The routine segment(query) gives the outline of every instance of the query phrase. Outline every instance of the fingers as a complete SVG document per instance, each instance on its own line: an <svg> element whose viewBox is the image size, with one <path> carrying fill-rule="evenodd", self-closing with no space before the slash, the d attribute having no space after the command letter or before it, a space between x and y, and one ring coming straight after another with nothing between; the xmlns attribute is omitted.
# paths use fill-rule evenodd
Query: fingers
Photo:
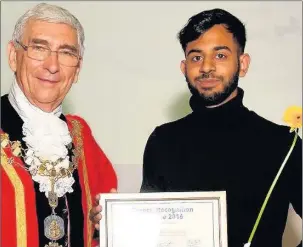
<svg viewBox="0 0 303 247"><path fill-rule="evenodd" d="M97 194L94 199L95 199L95 202L94 202L96 206L91 209L89 217L91 221L95 224L95 227L98 231L100 228L100 227L99 223L102 218L101 211L102 211L102 207L99 203L101 196L101 194ZM113 188L110 191L110 193L117 193L117 189Z"/></svg>
<svg viewBox="0 0 303 247"><path fill-rule="evenodd" d="M97 214L92 217L92 221L95 223L99 223L102 217L100 213L98 214Z"/></svg>
<svg viewBox="0 0 303 247"><path fill-rule="evenodd" d="M98 231L100 228L100 227L99 223L102 218L102 216L100 213L92 217L91 221L94 223L95 223L95 227Z"/></svg>
<svg viewBox="0 0 303 247"><path fill-rule="evenodd" d="M91 221L95 223L99 223L100 219L101 221L101 216L100 211L101 213L102 209L101 205L97 205L99 206L93 207L90 211L90 215L89 217Z"/></svg>
<svg viewBox="0 0 303 247"><path fill-rule="evenodd" d="M102 210L102 206L100 205L97 206L92 208L90 213L91 217L93 217L97 214L99 214Z"/></svg>
<svg viewBox="0 0 303 247"><path fill-rule="evenodd" d="M95 196L95 200L98 200L99 202L100 198L100 194L98 194Z"/></svg>
<svg viewBox="0 0 303 247"><path fill-rule="evenodd" d="M99 224L95 224L95 228L98 230L100 230L100 225Z"/></svg>
<svg viewBox="0 0 303 247"><path fill-rule="evenodd" d="M93 223L97 226L98 224L99 226L99 223L102 218L101 214L98 214L92 217L90 217L90 219L92 222Z"/></svg>
<svg viewBox="0 0 303 247"><path fill-rule="evenodd" d="M94 200L95 205L99 205L100 195L101 194L97 194L95 197L95 202Z"/></svg>

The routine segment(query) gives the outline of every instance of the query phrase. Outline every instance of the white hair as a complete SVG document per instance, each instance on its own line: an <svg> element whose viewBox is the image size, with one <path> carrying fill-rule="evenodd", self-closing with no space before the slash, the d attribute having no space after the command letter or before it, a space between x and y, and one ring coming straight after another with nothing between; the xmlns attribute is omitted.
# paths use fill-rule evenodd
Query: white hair
<svg viewBox="0 0 303 247"><path fill-rule="evenodd" d="M81 24L78 19L67 10L61 7L44 3L42 3L37 5L33 8L29 10L23 15L19 18L15 26L12 39L15 45L17 45L16 41L21 41L26 25L29 20L37 20L44 21L52 23L61 23L69 25L77 31L78 43L80 47L80 55L83 56L84 50L84 41L85 37L84 34L84 30Z"/></svg>

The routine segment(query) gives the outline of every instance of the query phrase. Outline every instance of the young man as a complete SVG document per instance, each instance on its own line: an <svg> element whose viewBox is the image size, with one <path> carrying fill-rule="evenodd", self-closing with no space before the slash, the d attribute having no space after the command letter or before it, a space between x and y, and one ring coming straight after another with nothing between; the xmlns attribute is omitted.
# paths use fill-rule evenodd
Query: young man
<svg viewBox="0 0 303 247"><path fill-rule="evenodd" d="M190 99L190 105L193 112L182 119L157 127L150 136L145 149L141 192L158 191L227 191L228 246L242 246L247 242L266 195L290 147L294 137L294 133L289 133L289 128L272 123L246 108L243 104L244 91L238 87L239 77L244 77L248 71L250 60L249 54L245 53L246 33L244 25L234 16L228 12L221 9L212 9L198 14L190 18L187 24L179 33L179 39L186 58L181 63L181 70L185 77L192 95ZM299 140L271 196L251 245L253 247L282 246L282 238L288 213L289 203L293 205L296 212L302 217L302 144Z"/></svg>
<svg viewBox="0 0 303 247"><path fill-rule="evenodd" d="M247 242L266 195L293 141L294 133L290 133L289 128L272 123L246 108L243 104L244 91L238 85L239 77L244 77L248 70L250 62L250 56L245 52L246 34L245 28L239 19L228 12L221 9L212 9L198 14L190 18L187 24L179 33L179 39L186 58L181 63L181 68L191 93L190 104L193 112L181 119L156 127L147 142L144 154L143 177L141 192L174 192L197 191L226 191L227 197L228 246L235 247L243 247ZM293 205L296 212L302 217L302 142L298 140L285 168L271 196L250 247L282 247L282 238L288 213L289 203ZM91 217L98 229L98 222L101 218L101 209L99 205L91 210Z"/></svg>

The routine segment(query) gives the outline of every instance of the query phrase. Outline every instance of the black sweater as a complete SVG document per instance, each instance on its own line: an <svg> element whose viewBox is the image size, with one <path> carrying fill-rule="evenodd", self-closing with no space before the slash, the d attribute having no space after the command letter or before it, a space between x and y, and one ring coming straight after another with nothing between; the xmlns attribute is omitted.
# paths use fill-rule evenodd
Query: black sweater
<svg viewBox="0 0 303 247"><path fill-rule="evenodd" d="M149 137L144 153L143 176L141 192L160 191L168 192L197 191L226 191L227 195L228 247L241 247L247 242L252 229L264 199L293 141L294 133L290 133L288 127L275 124L259 116L245 107L242 102L244 93L239 87L238 95L226 104L215 108L207 108L196 98L192 96L189 102L193 112L185 117L176 121L158 126ZM299 137L296 145L289 159L271 196L255 235L251 247L281 247L283 234L288 213L289 203L293 205L296 212L302 217L302 143Z"/></svg>

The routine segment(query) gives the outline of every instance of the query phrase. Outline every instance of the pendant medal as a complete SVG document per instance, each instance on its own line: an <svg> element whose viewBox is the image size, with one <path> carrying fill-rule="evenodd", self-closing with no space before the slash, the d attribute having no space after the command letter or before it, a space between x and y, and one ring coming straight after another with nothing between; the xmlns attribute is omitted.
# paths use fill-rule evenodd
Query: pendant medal
<svg viewBox="0 0 303 247"><path fill-rule="evenodd" d="M64 222L62 218L56 215L51 215L44 219L44 233L47 238L53 241L55 241L62 238L64 235ZM49 247L51 246L53 245L49 245Z"/></svg>

